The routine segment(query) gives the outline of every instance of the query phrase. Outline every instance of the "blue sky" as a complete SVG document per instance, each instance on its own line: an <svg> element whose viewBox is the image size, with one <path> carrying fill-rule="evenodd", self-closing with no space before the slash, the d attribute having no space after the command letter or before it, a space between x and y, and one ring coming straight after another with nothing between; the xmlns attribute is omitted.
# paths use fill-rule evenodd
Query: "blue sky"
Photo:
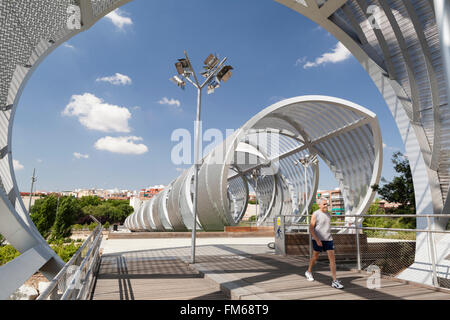
<svg viewBox="0 0 450 320"><path fill-rule="evenodd" d="M171 150L177 144L171 141L171 133L180 127L193 131L196 108L196 91L190 86L184 92L167 80L175 74L174 63L187 50L196 70L200 70L203 61L209 53L216 53L221 57L227 56L234 69L233 78L211 95L204 95L202 115L204 129L215 128L223 131L240 127L256 113L281 99L302 95L319 94L334 96L352 101L377 113L385 143L383 177L390 179L394 173L390 159L394 151L404 149L397 127L382 97L359 63L342 49L335 38L303 16L271 0L201 0L191 1L173 0L155 1L135 0L55 50L34 73L24 91L15 118L13 137L13 158L20 163L16 168L17 179L21 191L28 191L33 168L37 169L38 181L36 186L38 190L69 190L88 187L138 189L152 185L168 183L179 175L181 167L171 162ZM319 188L334 188L338 185L325 166L321 165Z"/></svg>

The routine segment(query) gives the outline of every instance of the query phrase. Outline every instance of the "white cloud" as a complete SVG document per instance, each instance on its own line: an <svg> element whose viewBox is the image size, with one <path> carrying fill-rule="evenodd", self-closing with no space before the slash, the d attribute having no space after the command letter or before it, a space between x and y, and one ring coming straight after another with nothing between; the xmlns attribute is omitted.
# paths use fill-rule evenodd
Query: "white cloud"
<svg viewBox="0 0 450 320"><path fill-rule="evenodd" d="M88 159L89 157L89 156L87 153L86 155L76 152L73 153L73 154L75 158L80 159Z"/></svg>
<svg viewBox="0 0 450 320"><path fill-rule="evenodd" d="M111 21L115 26L121 30L123 30L123 27L126 25L132 25L133 23L132 19L128 17L126 17L121 14L125 13L119 9L115 9L117 10L113 11L107 15L105 17L111 20Z"/></svg>
<svg viewBox="0 0 450 320"><path fill-rule="evenodd" d="M179 100L173 99L168 99L167 97L163 97L158 103L162 105L167 105L180 107L181 106L181 102Z"/></svg>
<svg viewBox="0 0 450 320"><path fill-rule="evenodd" d="M98 78L97 77L96 82L106 82L110 83L114 85L131 85L132 81L130 77L116 72L114 76Z"/></svg>
<svg viewBox="0 0 450 320"><path fill-rule="evenodd" d="M42 163L44 161L42 159L38 159L36 160L38 163Z"/></svg>
<svg viewBox="0 0 450 320"><path fill-rule="evenodd" d="M18 171L24 169L24 166L17 160L13 159L13 164L14 170Z"/></svg>
<svg viewBox="0 0 450 320"><path fill-rule="evenodd" d="M78 117L80 123L88 129L106 132L130 132L128 122L131 117L131 113L127 108L108 104L101 99L90 93L86 93L82 95L73 95L69 103L63 112L63 116L73 116Z"/></svg>
<svg viewBox="0 0 450 320"><path fill-rule="evenodd" d="M295 64L296 68L297 67L301 65L304 65L307 59L307 57L303 57L298 59L297 60Z"/></svg>
<svg viewBox="0 0 450 320"><path fill-rule="evenodd" d="M175 169L177 172L182 172L186 169L180 168L179 167Z"/></svg>
<svg viewBox="0 0 450 320"><path fill-rule="evenodd" d="M62 45L65 47L70 49L74 49L76 48L72 45L66 42Z"/></svg>
<svg viewBox="0 0 450 320"><path fill-rule="evenodd" d="M401 149L397 147L393 147L388 145L385 143L382 144L383 148L384 149L389 150L394 152L401 151Z"/></svg>
<svg viewBox="0 0 450 320"><path fill-rule="evenodd" d="M134 143L144 139L140 137L131 136L125 137L112 137L108 136L98 140L95 144L95 148L98 150L107 151L114 153L125 154L131 154L140 155L148 152L148 148L144 144L140 144Z"/></svg>
<svg viewBox="0 0 450 320"><path fill-rule="evenodd" d="M338 42L335 48L330 52L325 53L321 56L317 58L316 58L314 62L309 61L304 64L303 67L305 69L315 67L329 63L336 63L344 61L350 58L351 54L345 46L340 42Z"/></svg>

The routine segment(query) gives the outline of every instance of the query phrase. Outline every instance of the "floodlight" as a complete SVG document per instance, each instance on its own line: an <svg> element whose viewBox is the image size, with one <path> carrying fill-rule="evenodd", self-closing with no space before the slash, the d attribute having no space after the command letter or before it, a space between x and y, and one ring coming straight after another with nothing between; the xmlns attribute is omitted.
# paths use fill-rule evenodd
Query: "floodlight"
<svg viewBox="0 0 450 320"><path fill-rule="evenodd" d="M175 76L169 79L169 80L176 84L178 86L182 89L184 90L185 84L185 83L179 76Z"/></svg>
<svg viewBox="0 0 450 320"><path fill-rule="evenodd" d="M220 83L215 80L212 80L208 85L208 94L210 94L214 93L215 89L219 88L220 87Z"/></svg>
<svg viewBox="0 0 450 320"><path fill-rule="evenodd" d="M178 74L181 75L184 73L184 70L181 62L179 62L175 64Z"/></svg>
<svg viewBox="0 0 450 320"><path fill-rule="evenodd" d="M204 78L208 78L210 74L210 70L206 70L200 73L202 77L203 76Z"/></svg>
<svg viewBox="0 0 450 320"><path fill-rule="evenodd" d="M220 83L220 81L222 81L227 82L225 81L229 80L232 75L232 73L233 67L228 65L229 66L225 66L218 72L217 77Z"/></svg>
<svg viewBox="0 0 450 320"><path fill-rule="evenodd" d="M178 61L175 65L176 68L179 75L183 75L187 76L190 75L191 71L189 67L189 63L187 59L181 58L183 59L178 59Z"/></svg>
<svg viewBox="0 0 450 320"><path fill-rule="evenodd" d="M219 60L215 55L211 54L206 58L205 62L204 60L205 68L206 69L211 69L215 67L219 62Z"/></svg>

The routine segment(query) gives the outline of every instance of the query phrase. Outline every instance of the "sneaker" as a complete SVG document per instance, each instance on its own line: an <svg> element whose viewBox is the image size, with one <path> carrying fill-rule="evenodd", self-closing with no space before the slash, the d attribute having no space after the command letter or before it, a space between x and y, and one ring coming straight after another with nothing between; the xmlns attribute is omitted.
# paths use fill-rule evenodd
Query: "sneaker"
<svg viewBox="0 0 450 320"><path fill-rule="evenodd" d="M331 285L334 288L339 289L343 289L344 287L340 281L338 280L334 280Z"/></svg>
<svg viewBox="0 0 450 320"><path fill-rule="evenodd" d="M311 272L306 271L305 274L306 277L308 281L314 281L314 280L313 276Z"/></svg>

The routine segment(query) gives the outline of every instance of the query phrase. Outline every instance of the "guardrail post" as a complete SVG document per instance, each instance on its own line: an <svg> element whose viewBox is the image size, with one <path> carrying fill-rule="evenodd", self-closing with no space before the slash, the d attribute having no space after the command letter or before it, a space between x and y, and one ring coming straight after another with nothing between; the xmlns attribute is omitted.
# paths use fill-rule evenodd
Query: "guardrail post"
<svg viewBox="0 0 450 320"><path fill-rule="evenodd" d="M307 211L306 220L306 228L308 236L309 248L309 258L311 261L312 255L312 237L309 229L310 223L309 214Z"/></svg>
<svg viewBox="0 0 450 320"><path fill-rule="evenodd" d="M429 216L427 216L428 228L428 237L429 247L432 264L432 281L434 286L439 287L439 283L437 278L436 263L434 246L434 242L431 225L431 220Z"/></svg>
<svg viewBox="0 0 450 320"><path fill-rule="evenodd" d="M360 270L361 270L361 256L360 247L359 230L359 219L355 217L355 226L356 242L357 260L357 269Z"/></svg>
<svg viewBox="0 0 450 320"><path fill-rule="evenodd" d="M286 255L286 248L285 237L286 239L285 230L285 217L283 216L278 216L274 219L276 219L274 226L275 230L275 253L278 254L282 255Z"/></svg>

